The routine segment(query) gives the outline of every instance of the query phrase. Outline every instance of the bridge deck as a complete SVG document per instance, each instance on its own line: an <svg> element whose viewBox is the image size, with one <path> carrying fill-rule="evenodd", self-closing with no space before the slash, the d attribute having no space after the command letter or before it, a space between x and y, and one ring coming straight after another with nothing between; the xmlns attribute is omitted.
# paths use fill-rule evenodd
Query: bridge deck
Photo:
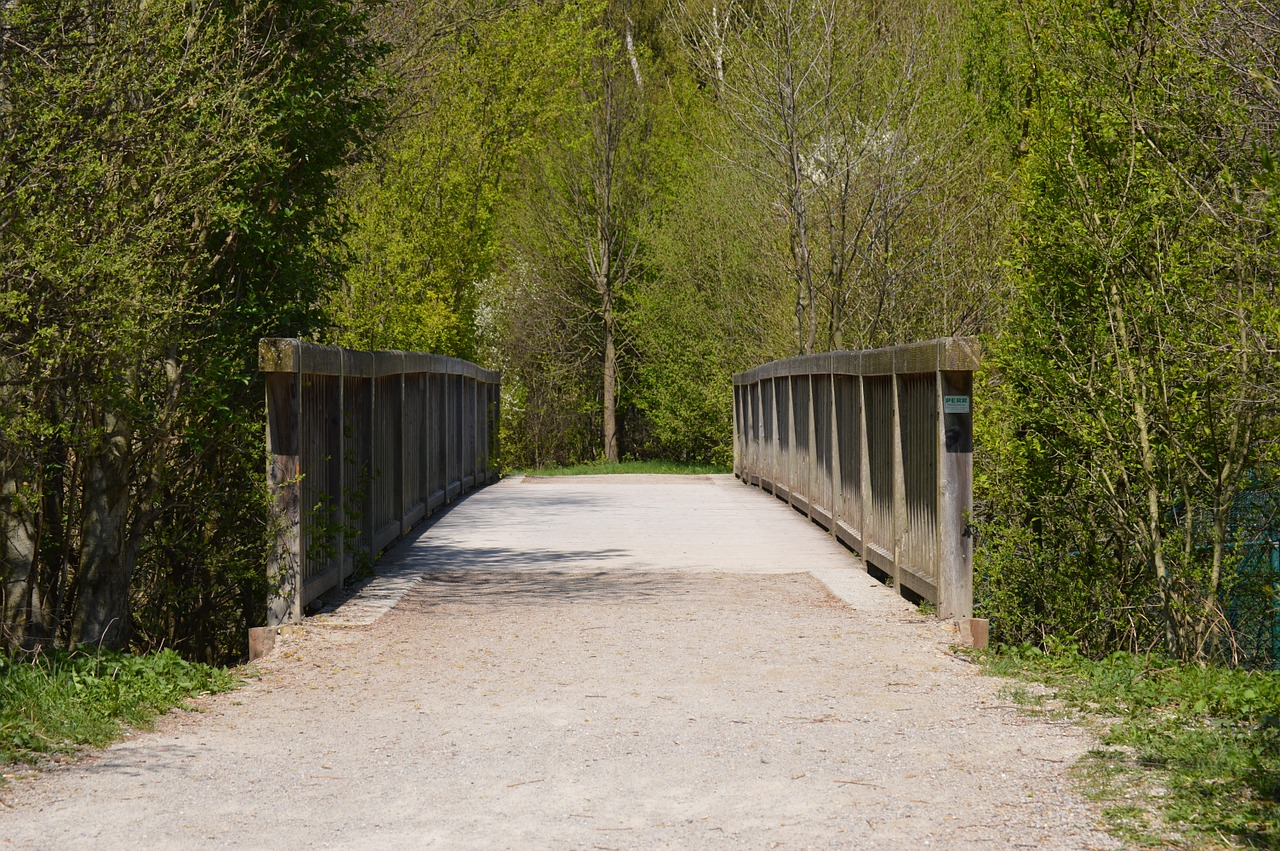
<svg viewBox="0 0 1280 851"><path fill-rule="evenodd" d="M511 570L561 573L639 571L717 572L739 574L811 573L849 604L901 611L910 608L886 598L883 587L867 575L854 555L773 499L740 484L730 475L702 476L648 475L519 478L507 479L455 505L426 532L400 544L380 560L378 577L341 605L319 616L317 622L354 625L370 623L393 605L425 572Z"/></svg>
<svg viewBox="0 0 1280 851"><path fill-rule="evenodd" d="M0 832L16 847L147 847L233 845L238 847L641 848L661 847L1036 848L1112 847L1091 825L1096 812L1069 791L1068 766L1089 745L1084 735L1060 724L1022 717L997 694L1001 685L947 652L954 634L867 577L854 557L780 502L727 478L505 480L458 503L422 535L389 554L381 577L352 600L287 636L261 667L264 675L237 692L208 699L202 715L180 714L80 765L9 787Z"/></svg>

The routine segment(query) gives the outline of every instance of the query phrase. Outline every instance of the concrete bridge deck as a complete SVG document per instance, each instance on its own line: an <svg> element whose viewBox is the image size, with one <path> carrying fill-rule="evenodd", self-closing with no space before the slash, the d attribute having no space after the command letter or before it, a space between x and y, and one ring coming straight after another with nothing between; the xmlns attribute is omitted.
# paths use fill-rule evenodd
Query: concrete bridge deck
<svg viewBox="0 0 1280 851"><path fill-rule="evenodd" d="M285 637L245 688L201 701L204 712L171 714L157 728L82 761L8 786L0 813L0 847L71 848L209 847L540 848L1105 848L1114 843L1093 827L1097 813L1069 789L1068 769L1090 742L1070 726L1020 715L1000 694L1001 683L948 652L956 634L869 578L851 555L799 515L765 494L720 476L508 480L469 495L418 536L394 549L362 593Z"/></svg>

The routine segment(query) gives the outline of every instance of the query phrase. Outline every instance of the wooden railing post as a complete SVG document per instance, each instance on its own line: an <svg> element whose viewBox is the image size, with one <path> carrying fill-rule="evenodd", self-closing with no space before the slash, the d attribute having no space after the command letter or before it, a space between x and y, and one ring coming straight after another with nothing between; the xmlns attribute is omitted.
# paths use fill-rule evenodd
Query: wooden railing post
<svg viewBox="0 0 1280 851"><path fill-rule="evenodd" d="M486 464L485 460L486 422L487 404L482 392L482 387L477 377L472 379L473 443L472 459L473 475L476 484L482 484L485 478Z"/></svg>
<svg viewBox="0 0 1280 851"><path fill-rule="evenodd" d="M340 530L347 530L347 466L346 462L347 438L345 433L346 387L345 377L348 371L347 351L340 351L338 355L339 365L339 374L336 379L337 407L332 413L334 424L333 434L336 445L332 449L332 467L335 472L334 486L337 497L334 503L334 521ZM341 533L336 536L335 547L335 558L339 584L343 583L348 575L346 568L347 560L347 534Z"/></svg>
<svg viewBox="0 0 1280 851"><path fill-rule="evenodd" d="M401 535L408 531L407 520L408 507L411 503L408 491L410 484L409 465L412 459L412 441L407 434L410 414L409 407L410 397L403 355L396 383L399 399L398 407L399 419L396 437L398 446L397 457L399 461L397 465L395 518Z"/></svg>
<svg viewBox="0 0 1280 851"><path fill-rule="evenodd" d="M827 380L829 385L827 410L828 424L828 454L830 466L829 499L830 521L828 532L834 537L837 533L837 524L844 510L843 477L843 460L840 442L840 436L843 416L838 401L840 393L836 370L836 355L832 353Z"/></svg>
<svg viewBox="0 0 1280 851"><path fill-rule="evenodd" d="M871 412L869 402L870 394L865 374L860 371L856 379L857 402L859 407L860 475L860 510L856 518L858 545L855 549L863 555L864 562L868 560L875 507L873 501L871 459L870 418Z"/></svg>
<svg viewBox="0 0 1280 851"><path fill-rule="evenodd" d="M362 404L355 417L359 421L363 434L361 443L359 501L361 520L362 552L369 561L376 557L377 549L374 543L375 521L373 509L375 460L374 447L376 436L376 374L375 352L360 353L359 359L364 369L361 383L364 389L361 400Z"/></svg>
<svg viewBox="0 0 1280 851"><path fill-rule="evenodd" d="M760 406L762 421L767 432L763 445L760 469L749 472L758 473L762 481L767 476L767 491L777 496L777 484L779 476L779 419L777 385L773 375L769 371L770 364L766 364L753 371L756 376L755 382L760 388Z"/></svg>
<svg viewBox="0 0 1280 851"><path fill-rule="evenodd" d="M491 453L495 459L493 472L496 476L500 471L503 461L501 453L501 432L500 428L502 420L502 394L500 384L495 382L492 386L493 401L492 418L492 446Z"/></svg>
<svg viewBox="0 0 1280 851"><path fill-rule="evenodd" d="M734 449L734 456L733 467L735 474L740 472L739 459L746 458L747 452L743 444L743 438L744 430L742 421L743 417L742 401L743 393L738 386L734 386L732 392L732 441Z"/></svg>
<svg viewBox="0 0 1280 851"><path fill-rule="evenodd" d="M268 555L267 571L270 593L267 618L269 627L301 619L302 604L300 592L301 547L300 477L299 473L300 381L298 340L274 340L263 342L259 357L266 372L266 419L267 481L271 493L273 520L273 545Z"/></svg>
<svg viewBox="0 0 1280 851"><path fill-rule="evenodd" d="M968 618L973 616L973 579L972 575L973 539L971 532L973 427L972 410L973 375L967 371L939 370L939 403L939 488L940 563L939 576L942 592L938 611L943 617Z"/></svg>
<svg viewBox="0 0 1280 851"><path fill-rule="evenodd" d="M805 472L804 481L806 513L810 519L815 519L815 505L818 496L819 462L819 455L817 443L816 402L816 385L814 372L817 356L812 356L809 361L805 375L801 378L805 387L806 427L806 441L808 445L807 456L804 460Z"/></svg>
<svg viewBox="0 0 1280 851"><path fill-rule="evenodd" d="M445 377L446 447L446 477L445 494L447 503L452 501L460 490L460 478L458 474L457 457L459 438L457 426L459 407L457 388L457 380L452 363Z"/></svg>
<svg viewBox="0 0 1280 851"><path fill-rule="evenodd" d="M796 477L796 462L797 456L796 441L796 418L795 414L796 406L795 381L794 376L787 374L783 380L787 389L786 398L787 431L788 439L786 450L786 468L784 480L786 486L788 503L794 507L796 502L794 496Z"/></svg>
<svg viewBox="0 0 1280 851"><path fill-rule="evenodd" d="M891 541L892 561L891 574L895 588L901 589L903 585L900 570L904 553L903 538L907 531L906 479L903 461L902 428L903 423L901 398L902 394L902 377L896 374L891 376L892 400L892 511Z"/></svg>
<svg viewBox="0 0 1280 851"><path fill-rule="evenodd" d="M478 382L474 376L468 376L467 382L468 390L467 394L469 423L468 433L469 437L468 458L468 466L469 474L473 484L480 481L480 475L478 461L478 454L480 427L478 392Z"/></svg>

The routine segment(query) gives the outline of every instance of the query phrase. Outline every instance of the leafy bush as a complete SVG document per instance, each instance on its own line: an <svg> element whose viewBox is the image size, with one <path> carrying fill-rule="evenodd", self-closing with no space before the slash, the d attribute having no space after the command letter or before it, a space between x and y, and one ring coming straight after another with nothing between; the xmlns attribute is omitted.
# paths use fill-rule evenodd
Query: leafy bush
<svg viewBox="0 0 1280 851"><path fill-rule="evenodd" d="M246 621L262 615L262 563L268 535L262 472L262 379L255 368L259 337L304 335L320 321L315 305L344 263L334 172L359 156L383 116L369 85L379 47L365 33L365 12L339 0L306 0L285 4L256 0L114 0L90 4L58 0L14 0L1 7L0 93L5 130L0 141L0 216L4 231L0 267L0 643L7 647L92 645L170 647L212 659L240 655Z"/></svg>
<svg viewBox="0 0 1280 851"><path fill-rule="evenodd" d="M1073 636L1091 653L1156 646L1183 660L1236 660L1242 643L1232 612L1276 582L1263 572L1243 570L1248 552L1275 540L1275 514L1241 510L1255 495L1275 492L1280 475L1280 361L1275 356L1280 327L1276 298L1273 118L1251 93L1254 83L1232 63L1274 28L1274 12L1246 2L1238 14L1213 4L1180 5L1146 0L1121 7L1095 0L1072 5L1034 2L1026 12L1047 22L1026 47L1039 70L1027 82L1027 153L1021 164L1019 210L1007 260L1014 291L1005 323L988 341L983 405L975 425L989 474L976 482L977 517L988 544L976 554L982 603L1002 641L1042 641L1048 636Z"/></svg>

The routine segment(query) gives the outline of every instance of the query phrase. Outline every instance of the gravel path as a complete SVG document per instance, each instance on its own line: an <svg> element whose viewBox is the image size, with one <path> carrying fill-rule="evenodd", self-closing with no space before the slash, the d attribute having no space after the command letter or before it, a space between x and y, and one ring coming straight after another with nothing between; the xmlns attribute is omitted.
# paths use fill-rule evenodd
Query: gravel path
<svg viewBox="0 0 1280 851"><path fill-rule="evenodd" d="M1021 716L999 694L1001 684L948 652L955 635L867 577L849 554L777 500L721 477L675 481L658 478L506 481L464 499L420 538L389 554L385 576L345 605L284 637L246 688L200 701L201 711L172 713L154 729L83 760L9 785L0 814L0 847L67 848L243 847L506 848L1115 848L1094 826L1098 814L1069 789L1068 768L1090 743L1071 726Z"/></svg>

